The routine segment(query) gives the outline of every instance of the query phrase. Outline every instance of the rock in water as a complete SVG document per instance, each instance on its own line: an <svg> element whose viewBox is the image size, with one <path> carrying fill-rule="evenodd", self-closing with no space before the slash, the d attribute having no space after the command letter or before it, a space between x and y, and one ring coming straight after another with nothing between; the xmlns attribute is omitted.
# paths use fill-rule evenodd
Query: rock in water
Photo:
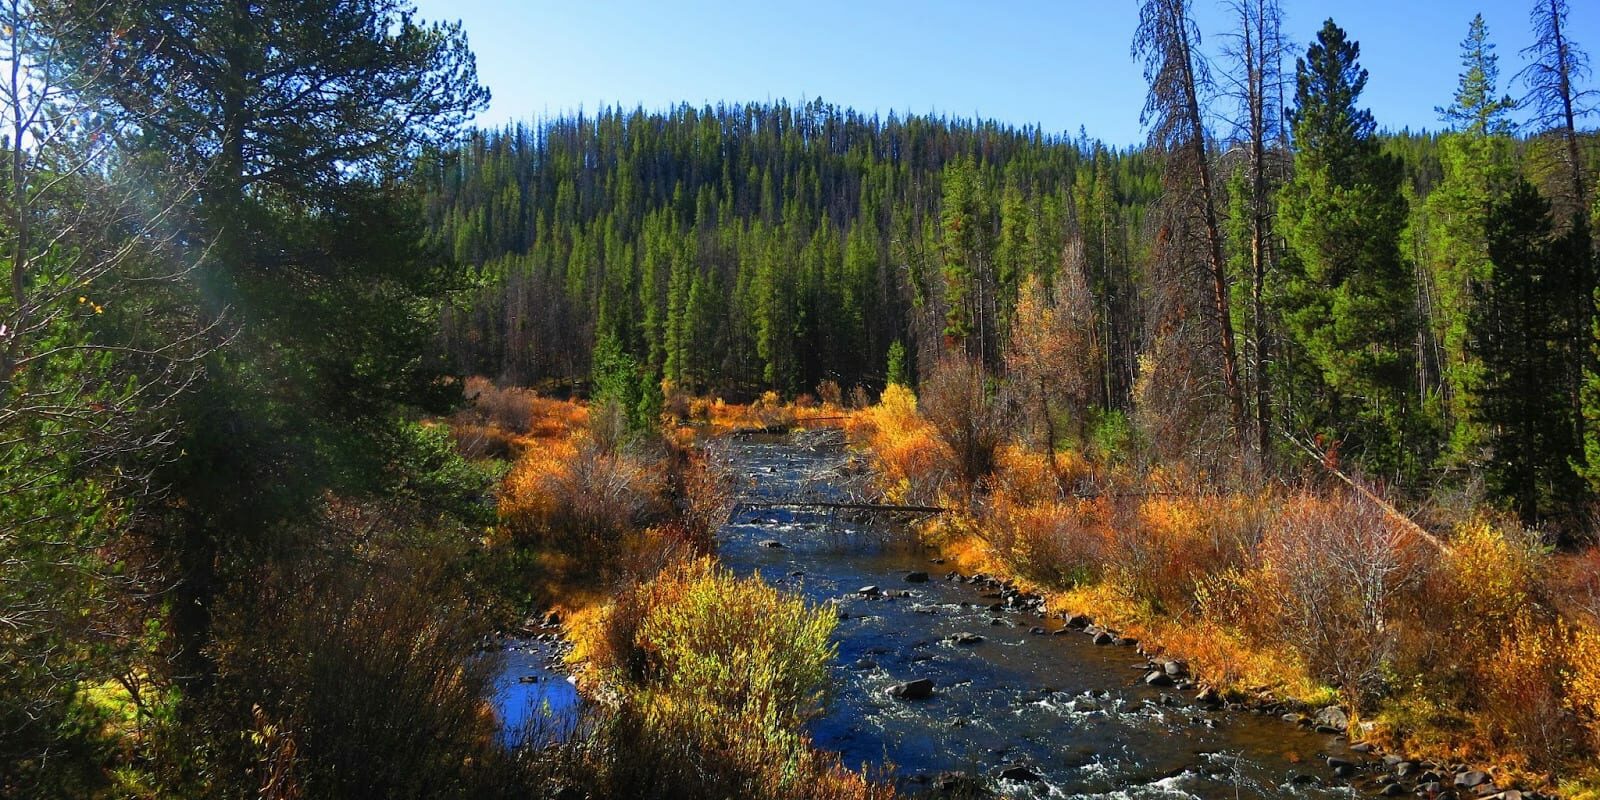
<svg viewBox="0 0 1600 800"><path fill-rule="evenodd" d="M920 571L915 571L907 574L904 579L907 583L925 583L929 581L929 573Z"/></svg>
<svg viewBox="0 0 1600 800"><path fill-rule="evenodd" d="M1349 727L1349 718L1345 711L1339 706L1329 706L1320 710L1313 719L1314 726L1331 732L1344 733Z"/></svg>
<svg viewBox="0 0 1600 800"><path fill-rule="evenodd" d="M922 678L893 685L887 688L886 693L892 698L904 700L915 700L926 699L932 696L934 685L930 679Z"/></svg>
<svg viewBox="0 0 1600 800"><path fill-rule="evenodd" d="M1042 777L1028 766L1017 764L1002 768L997 774L998 779L1023 782L1033 782L1042 780Z"/></svg>
<svg viewBox="0 0 1600 800"><path fill-rule="evenodd" d="M877 597L882 595L882 591L877 585L868 585L857 590L857 594L868 597Z"/></svg>

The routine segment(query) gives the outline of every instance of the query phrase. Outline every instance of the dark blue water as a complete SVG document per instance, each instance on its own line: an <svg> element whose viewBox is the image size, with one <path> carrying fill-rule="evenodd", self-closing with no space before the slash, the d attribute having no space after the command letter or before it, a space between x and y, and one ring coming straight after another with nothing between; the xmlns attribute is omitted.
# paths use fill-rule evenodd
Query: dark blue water
<svg viewBox="0 0 1600 800"><path fill-rule="evenodd" d="M1310 779L1336 785L1324 763L1327 756L1352 757L1340 739L1302 729L1271 716L1205 708L1192 703L1193 693L1144 686L1146 662L1132 647L1095 646L1085 634L1039 635L1033 628L1057 629L1060 623L1025 612L991 611L998 598L985 588L945 579L944 568L930 562L930 553L881 515L780 508L740 508L718 541L721 561L738 574L758 573L768 582L840 611L831 697L825 711L810 724L816 745L840 752L849 766L892 767L902 786L912 790L937 772L962 771L1010 797L1212 798L1353 796L1349 787L1296 783ZM843 452L837 447L807 448L783 441L745 441L732 444L737 473L750 478L740 495L751 502L838 501ZM896 682L928 677L936 686L933 697L920 701L891 700L884 691ZM1022 764L1043 780L1004 780L1001 770ZM984 637L980 644L956 644L949 638L965 632ZM930 583L907 583L906 575L927 570ZM869 597L858 591L870 584L893 596ZM761 545L776 539L782 548Z"/></svg>
<svg viewBox="0 0 1600 800"><path fill-rule="evenodd" d="M1021 611L990 610L999 600L991 589L949 579L915 538L882 514L747 506L738 508L718 538L720 560L738 575L759 574L765 581L839 613L832 686L825 710L808 724L815 745L839 752L848 766L890 772L901 788L912 791L935 784L937 775L959 771L1005 797L1236 800L1240 798L1351 798L1358 793L1331 776L1327 756L1360 760L1340 738L1315 733L1267 715L1195 705L1192 691L1147 687L1141 680L1149 664L1130 647L1097 646L1081 633L1050 635L1061 623ZM781 437L729 442L730 457L742 500L753 503L840 501L851 478L839 443L805 446ZM495 705L511 739L567 734L577 718L578 696L562 673L551 668L552 644L515 641L496 687ZM885 691L895 683L923 678L934 681L934 696L917 702L891 699ZM1000 772L1021 766L1038 779L1010 780ZM964 633L982 636L977 644L956 644L951 638ZM931 573L927 583L906 582L914 570ZM875 584L883 594L869 597L858 590Z"/></svg>

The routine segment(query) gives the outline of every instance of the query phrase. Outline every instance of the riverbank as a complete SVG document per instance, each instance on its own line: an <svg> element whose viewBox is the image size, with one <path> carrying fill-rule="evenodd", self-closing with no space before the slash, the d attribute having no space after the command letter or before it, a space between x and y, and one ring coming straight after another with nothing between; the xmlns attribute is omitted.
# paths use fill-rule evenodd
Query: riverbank
<svg viewBox="0 0 1600 800"><path fill-rule="evenodd" d="M1216 484L1173 467L1144 468L1064 451L1051 456L994 441L988 470L968 481L950 440L969 446L972 432L942 432L921 412L909 390L891 386L879 405L855 413L846 425L853 442L871 455L885 499L951 509L923 526L920 533L962 572L995 574L1042 598L1057 615L1087 614L1164 657L1186 660L1205 682L1237 700L1290 703L1314 711L1336 701L1348 714L1354 739L1444 765L1487 764L1486 781L1458 788L1469 797L1485 784L1592 798L1596 784L1595 755L1600 744L1600 627L1565 564L1523 533L1482 514L1465 515L1446 532L1442 548L1425 541L1361 495L1321 485L1256 489Z"/></svg>

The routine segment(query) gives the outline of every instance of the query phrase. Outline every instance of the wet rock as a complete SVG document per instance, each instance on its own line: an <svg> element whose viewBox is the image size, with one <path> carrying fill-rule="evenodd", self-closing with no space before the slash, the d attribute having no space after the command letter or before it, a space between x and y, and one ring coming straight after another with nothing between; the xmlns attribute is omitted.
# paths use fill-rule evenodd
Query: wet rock
<svg viewBox="0 0 1600 800"><path fill-rule="evenodd" d="M1160 670L1151 670L1144 676L1143 683L1150 686L1165 687L1173 685L1172 677Z"/></svg>
<svg viewBox="0 0 1600 800"><path fill-rule="evenodd" d="M1008 624L1005 619L997 618L991 618L989 625L992 626L1005 626Z"/></svg>
<svg viewBox="0 0 1600 800"><path fill-rule="evenodd" d="M558 611L550 611L544 618L544 624L548 627L554 627L559 626L562 622L562 618Z"/></svg>
<svg viewBox="0 0 1600 800"><path fill-rule="evenodd" d="M1317 784L1321 782L1317 776L1304 773L1300 773L1290 776L1289 783L1297 785L1308 785Z"/></svg>
<svg viewBox="0 0 1600 800"><path fill-rule="evenodd" d="M1349 767L1354 766L1353 762L1339 757L1330 757L1326 759L1327 766L1331 769L1337 770L1341 767Z"/></svg>
<svg viewBox="0 0 1600 800"><path fill-rule="evenodd" d="M1417 774L1420 770L1419 765L1411 761L1401 761L1395 765L1395 773L1402 778L1407 778Z"/></svg>
<svg viewBox="0 0 1600 800"><path fill-rule="evenodd" d="M1162 669L1166 674L1175 678L1188 675L1188 666L1185 662L1178 660L1167 660L1162 665Z"/></svg>
<svg viewBox="0 0 1600 800"><path fill-rule="evenodd" d="M1380 789L1379 794L1383 796L1390 797L1402 796L1408 793L1406 787L1397 782L1388 782Z"/></svg>
<svg viewBox="0 0 1600 800"><path fill-rule="evenodd" d="M915 571L906 574L904 580L909 583L925 583L929 581L929 573L920 571Z"/></svg>
<svg viewBox="0 0 1600 800"><path fill-rule="evenodd" d="M860 658L852 664L852 668L858 670L869 670L878 667L877 662L869 658Z"/></svg>
<svg viewBox="0 0 1600 800"><path fill-rule="evenodd" d="M797 578L802 577L805 575L804 571L799 570L795 570L790 573L790 577L794 577Z"/></svg>
<svg viewBox="0 0 1600 800"><path fill-rule="evenodd" d="M986 637L970 632L961 632L948 637L947 641L959 645L975 645L983 642Z"/></svg>
<svg viewBox="0 0 1600 800"><path fill-rule="evenodd" d="M946 559L938 557L930 559L930 563L937 565L941 565L946 563Z"/></svg>
<svg viewBox="0 0 1600 800"><path fill-rule="evenodd" d="M1440 783L1436 781L1431 781L1418 786L1415 792L1417 795L1430 797L1439 795L1444 792L1444 786Z"/></svg>
<svg viewBox="0 0 1600 800"><path fill-rule="evenodd" d="M1094 635L1092 642L1097 645L1111 645L1116 641L1116 637L1105 631L1100 631Z"/></svg>
<svg viewBox="0 0 1600 800"><path fill-rule="evenodd" d="M1382 763L1387 767L1394 767L1406 760L1403 756L1391 753L1392 754L1385 754L1382 758Z"/></svg>
<svg viewBox="0 0 1600 800"><path fill-rule="evenodd" d="M1046 634L1046 630L1041 627L1035 626L1030 628L1029 633L1032 635L1042 635Z"/></svg>
<svg viewBox="0 0 1600 800"><path fill-rule="evenodd" d="M932 696L934 688L933 680L923 678L892 685L886 689L886 694L895 699L906 700L917 700L926 699Z"/></svg>
<svg viewBox="0 0 1600 800"><path fill-rule="evenodd" d="M1373 749L1373 744L1366 742L1360 742L1351 745L1349 749L1353 752L1365 754L1370 753Z"/></svg>
<svg viewBox="0 0 1600 800"><path fill-rule="evenodd" d="M1099 710L1099 705L1090 699L1081 697L1074 700L1072 706L1073 711L1081 713L1086 713Z"/></svg>
<svg viewBox="0 0 1600 800"><path fill-rule="evenodd" d="M1471 789L1481 786L1489 781L1489 777L1487 773L1477 770L1467 770L1456 774L1453 782L1456 787Z"/></svg>
<svg viewBox="0 0 1600 800"><path fill-rule="evenodd" d="M540 682L540 676L536 675L526 675L519 678L519 682L525 684L534 684Z"/></svg>
<svg viewBox="0 0 1600 800"><path fill-rule="evenodd" d="M1302 715L1295 713L1282 714L1281 719L1292 724L1303 724L1306 720Z"/></svg>
<svg viewBox="0 0 1600 800"><path fill-rule="evenodd" d="M759 541L758 546L771 549L783 549L786 547L781 541L773 539Z"/></svg>
<svg viewBox="0 0 1600 800"><path fill-rule="evenodd" d="M1320 710L1313 719L1313 723L1320 731L1342 733L1349 728L1349 717L1342 707L1334 705Z"/></svg>
<svg viewBox="0 0 1600 800"><path fill-rule="evenodd" d="M1138 643L1137 639L1129 637L1115 637L1113 643L1115 645L1121 647L1135 647Z"/></svg>
<svg viewBox="0 0 1600 800"><path fill-rule="evenodd" d="M1200 704L1214 707L1222 704L1223 700L1219 692L1215 688L1207 687L1200 690L1195 697L1195 701Z"/></svg>
<svg viewBox="0 0 1600 800"><path fill-rule="evenodd" d="M881 589L875 585L870 585L859 588L856 593L862 596L869 597L880 597L883 593Z"/></svg>
<svg viewBox="0 0 1600 800"><path fill-rule="evenodd" d="M1001 768L996 774L999 779L1022 782L1034 782L1042 780L1042 776L1026 765L1016 764Z"/></svg>
<svg viewBox="0 0 1600 800"><path fill-rule="evenodd" d="M1088 627L1091 623L1088 617L1076 614L1070 614L1065 617L1063 624L1065 628L1072 629L1083 629Z"/></svg>

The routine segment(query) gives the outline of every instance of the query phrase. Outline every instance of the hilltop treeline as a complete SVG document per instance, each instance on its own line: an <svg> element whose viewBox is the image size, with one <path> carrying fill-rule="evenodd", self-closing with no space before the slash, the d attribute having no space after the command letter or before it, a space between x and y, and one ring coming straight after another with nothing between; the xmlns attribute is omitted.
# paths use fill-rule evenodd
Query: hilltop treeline
<svg viewBox="0 0 1600 800"><path fill-rule="evenodd" d="M799 108L784 104L678 108L663 113L611 110L477 134L462 148L426 165L437 184L428 210L436 235L460 260L477 265L478 290L446 314L445 341L458 367L525 383L586 376L594 342L612 336L659 377L696 390L808 390L824 379L882 387L889 351L897 341L928 361L942 349L947 326L971 328L971 350L997 364L1019 288L1028 277L1054 282L1069 236L1084 231L1094 294L1103 305L1109 339L1106 397L1126 397L1139 335L1135 295L1140 222L1160 188L1158 167L1147 155L994 123L919 117L867 117L817 101ZM960 280L945 280L959 259Z"/></svg>

